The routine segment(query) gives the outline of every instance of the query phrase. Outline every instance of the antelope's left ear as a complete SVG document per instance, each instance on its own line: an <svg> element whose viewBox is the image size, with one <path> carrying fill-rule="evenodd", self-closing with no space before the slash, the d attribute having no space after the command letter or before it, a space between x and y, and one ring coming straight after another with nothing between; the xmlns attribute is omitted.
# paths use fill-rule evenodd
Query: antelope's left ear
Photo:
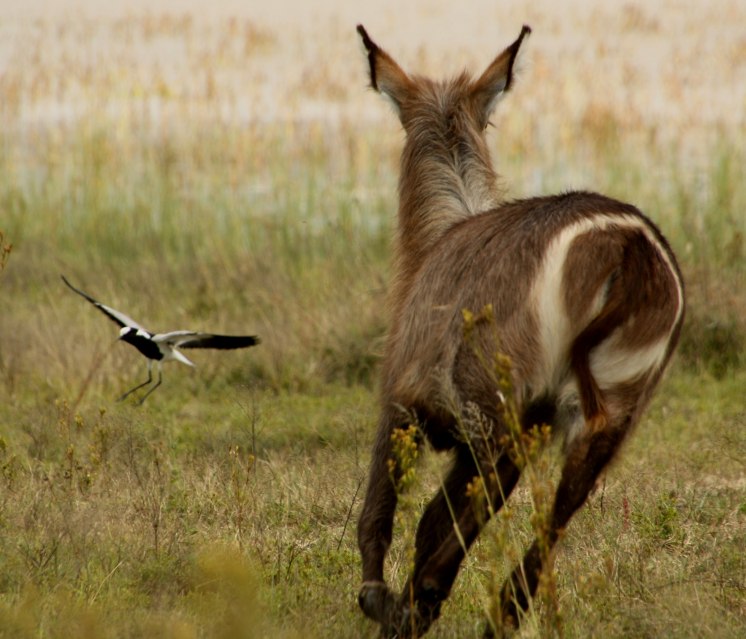
<svg viewBox="0 0 746 639"><path fill-rule="evenodd" d="M475 83L472 92L482 117L484 126L486 126L490 116L500 98L511 88L513 80L513 70L516 59L524 39L531 33L531 27L524 25L518 38L513 43L497 56Z"/></svg>
<svg viewBox="0 0 746 639"><path fill-rule="evenodd" d="M413 85L412 81L391 56L377 45L370 37L362 25L358 25L357 30L362 39L363 44L368 54L370 81L371 87L389 98L394 105L401 118L401 107L406 97L410 95L413 90Z"/></svg>

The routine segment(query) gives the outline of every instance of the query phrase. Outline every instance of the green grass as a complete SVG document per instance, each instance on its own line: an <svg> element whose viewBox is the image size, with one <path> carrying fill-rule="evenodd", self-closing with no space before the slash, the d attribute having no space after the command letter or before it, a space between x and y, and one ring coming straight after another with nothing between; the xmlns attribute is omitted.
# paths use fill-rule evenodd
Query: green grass
<svg viewBox="0 0 746 639"><path fill-rule="evenodd" d="M0 147L0 445L0 637L375 637L377 632L356 608L359 566L354 533L376 416L376 367L385 328L385 301L395 209L398 136L394 127L362 127L350 123L249 125L211 122L161 130L149 121L91 118L74 125L24 130L7 111ZM686 275L690 304L680 352L650 411L603 484L571 525L557 555L557 633L567 637L739 637L746 623L746 413L744 408L746 324L746 190L741 175L745 152L726 135L716 135L698 163L681 156L675 147L649 143L655 132L631 130L607 112L593 113L548 143L507 107L498 124L507 130L494 145L513 197L573 187L597 189L640 205L670 237ZM60 272L100 300L124 310L152 329L190 328L261 335L262 345L250 351L196 354L197 369L167 365L163 386L139 409L112 399L145 375L144 364L131 347L114 343L116 327L61 284ZM522 484L512 498L510 516L490 525L468 560L432 637L479 637L492 583L499 583L532 534L530 488ZM437 483L442 457L428 453L406 500L391 557L391 580L401 586L409 562L412 524ZM549 610L540 603L523 636L546 635Z"/></svg>

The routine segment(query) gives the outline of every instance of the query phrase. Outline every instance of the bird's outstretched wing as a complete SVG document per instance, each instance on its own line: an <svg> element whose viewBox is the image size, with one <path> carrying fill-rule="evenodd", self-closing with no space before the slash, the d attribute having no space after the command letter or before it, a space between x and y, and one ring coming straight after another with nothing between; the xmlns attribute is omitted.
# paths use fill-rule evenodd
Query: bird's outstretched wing
<svg viewBox="0 0 746 639"><path fill-rule="evenodd" d="M143 327L134 320L125 314L99 302L84 292L74 286L61 274L62 281L72 290L87 300L113 321L121 327L126 326L149 333L149 331Z"/></svg>
<svg viewBox="0 0 746 639"><path fill-rule="evenodd" d="M227 350L250 347L260 343L259 337L253 336L220 335L190 331L175 331L167 333L157 334L152 337L155 342L165 342L181 348L203 348Z"/></svg>

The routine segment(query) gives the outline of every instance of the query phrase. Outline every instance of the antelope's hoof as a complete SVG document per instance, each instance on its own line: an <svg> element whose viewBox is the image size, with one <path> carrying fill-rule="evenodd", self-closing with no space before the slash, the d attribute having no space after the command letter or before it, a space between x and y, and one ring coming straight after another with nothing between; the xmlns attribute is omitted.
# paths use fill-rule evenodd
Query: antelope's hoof
<svg viewBox="0 0 746 639"><path fill-rule="evenodd" d="M358 603L361 609L367 617L381 624L386 624L390 618L396 603L394 596L384 582L380 581L373 582L364 582L362 585L358 595Z"/></svg>

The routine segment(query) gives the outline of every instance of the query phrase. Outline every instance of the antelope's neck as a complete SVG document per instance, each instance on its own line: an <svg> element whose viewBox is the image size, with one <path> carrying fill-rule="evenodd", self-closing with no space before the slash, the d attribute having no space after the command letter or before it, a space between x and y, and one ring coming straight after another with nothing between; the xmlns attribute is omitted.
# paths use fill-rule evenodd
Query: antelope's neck
<svg viewBox="0 0 746 639"><path fill-rule="evenodd" d="M431 249L450 228L467 218L495 207L500 201L497 185L497 176L490 164L489 157L483 158L475 154L467 154L465 158L451 153L430 157L405 151L403 155L399 186L399 200L398 269L400 278L410 279Z"/></svg>

